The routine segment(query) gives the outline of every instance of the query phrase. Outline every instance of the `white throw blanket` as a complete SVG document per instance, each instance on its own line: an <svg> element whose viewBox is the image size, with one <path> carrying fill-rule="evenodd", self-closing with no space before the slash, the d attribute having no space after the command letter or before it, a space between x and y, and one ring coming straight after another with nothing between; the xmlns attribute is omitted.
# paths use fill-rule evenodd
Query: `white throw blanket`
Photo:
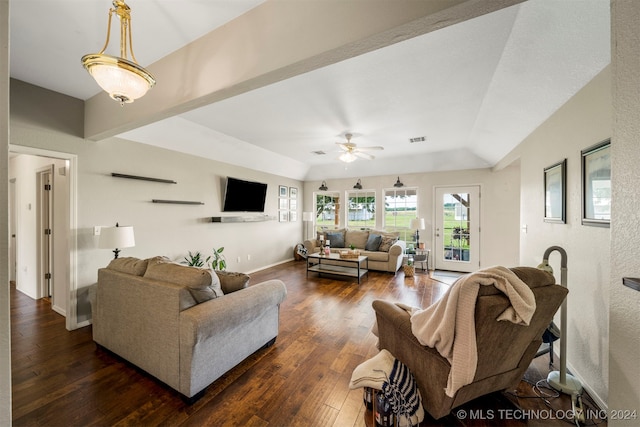
<svg viewBox="0 0 640 427"><path fill-rule="evenodd" d="M506 320L518 324L528 325L536 309L535 298L531 289L510 270L504 267L498 266L481 270L458 279L438 302L423 310L413 311L411 315L412 332L422 345L433 347L450 362L451 367L445 392L449 397L453 397L458 389L472 382L477 368L477 355L475 321L475 306L480 285L493 285L507 296L511 305L496 320Z"/></svg>

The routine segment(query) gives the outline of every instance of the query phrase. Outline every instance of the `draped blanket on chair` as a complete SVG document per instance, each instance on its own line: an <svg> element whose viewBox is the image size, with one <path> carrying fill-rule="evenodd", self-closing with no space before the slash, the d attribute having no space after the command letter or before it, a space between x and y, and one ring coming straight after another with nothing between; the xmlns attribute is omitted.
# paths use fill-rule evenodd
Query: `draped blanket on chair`
<svg viewBox="0 0 640 427"><path fill-rule="evenodd" d="M412 332L421 344L434 348L449 361L451 367L445 392L449 397L453 397L458 389L473 382L477 365L477 354L475 324L475 306L480 286L493 285L507 296L511 304L496 320L507 320L516 324L528 325L536 309L535 298L531 289L510 270L501 266L481 270L462 277L455 282L438 302L423 310L412 310L411 316Z"/></svg>

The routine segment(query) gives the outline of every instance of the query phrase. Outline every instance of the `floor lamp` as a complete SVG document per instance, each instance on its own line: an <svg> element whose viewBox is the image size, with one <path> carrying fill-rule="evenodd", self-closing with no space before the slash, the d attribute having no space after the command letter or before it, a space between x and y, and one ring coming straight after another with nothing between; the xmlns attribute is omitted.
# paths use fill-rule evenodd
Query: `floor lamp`
<svg viewBox="0 0 640 427"><path fill-rule="evenodd" d="M583 389L580 381L566 372L566 353L567 341L566 337L567 327L567 299L566 297L561 306L561 320L560 353L560 370L550 372L547 378L548 384L557 391L574 396L581 394ZM561 285L567 288L567 255L565 250L558 246L550 246L544 253L542 262L538 268L553 274L553 270L549 264L548 260L550 255L553 251L558 251L561 256Z"/></svg>
<svg viewBox="0 0 640 427"><path fill-rule="evenodd" d="M309 235L308 230L308 223L313 221L313 212L303 212L303 221L305 224L304 237L303 241L304 240L308 239Z"/></svg>

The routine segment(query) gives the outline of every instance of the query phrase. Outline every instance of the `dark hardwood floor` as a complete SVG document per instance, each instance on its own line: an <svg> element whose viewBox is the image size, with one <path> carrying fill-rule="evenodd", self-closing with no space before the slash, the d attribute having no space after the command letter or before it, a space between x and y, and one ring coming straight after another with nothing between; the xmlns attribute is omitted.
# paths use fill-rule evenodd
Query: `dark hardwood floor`
<svg viewBox="0 0 640 427"><path fill-rule="evenodd" d="M11 287L13 418L14 426L155 426L371 426L370 413L365 412L361 389L349 390L348 385L353 368L377 353L375 336L369 331L375 318L370 303L375 299L387 299L424 307L438 300L449 286L430 279L426 273L405 279L402 269L396 276L372 272L359 285L354 282L306 274L304 262L291 262L252 274L252 283L278 277L287 284L288 296L281 308L280 334L274 346L255 354L208 387L203 397L191 406L186 404L176 392L113 354L97 348L92 339L90 326L71 332L65 330L64 318L51 310L49 302L33 300ZM447 417L436 421L427 416L422 426L565 426L573 423L563 414L572 407L568 396L539 398L532 385L548 374L548 356L542 356L534 361L517 390L507 393L495 393L464 405ZM587 425L606 425L606 420L587 420ZM595 407L585 395L585 404Z"/></svg>

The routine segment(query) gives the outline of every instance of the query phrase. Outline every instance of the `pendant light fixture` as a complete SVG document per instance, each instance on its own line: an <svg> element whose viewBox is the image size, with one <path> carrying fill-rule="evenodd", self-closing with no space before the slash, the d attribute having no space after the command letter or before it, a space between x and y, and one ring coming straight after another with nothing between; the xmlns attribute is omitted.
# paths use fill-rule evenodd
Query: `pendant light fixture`
<svg viewBox="0 0 640 427"><path fill-rule="evenodd" d="M133 52L131 30L131 11L124 1L118 0L112 0L113 8L109 8L107 35L105 45L99 53L86 54L82 58L82 65L92 76L101 88L107 92L112 99L119 101L122 106L126 103L131 103L135 100L145 95L147 91L155 85L155 79L151 74L137 63ZM120 57L103 54L108 46L110 38L111 20L114 12L120 20ZM131 59L128 59L127 49L131 55Z"/></svg>
<svg viewBox="0 0 640 427"><path fill-rule="evenodd" d="M403 187L404 185L400 180L398 175L398 177L396 183L395 182L394 187L399 188Z"/></svg>

